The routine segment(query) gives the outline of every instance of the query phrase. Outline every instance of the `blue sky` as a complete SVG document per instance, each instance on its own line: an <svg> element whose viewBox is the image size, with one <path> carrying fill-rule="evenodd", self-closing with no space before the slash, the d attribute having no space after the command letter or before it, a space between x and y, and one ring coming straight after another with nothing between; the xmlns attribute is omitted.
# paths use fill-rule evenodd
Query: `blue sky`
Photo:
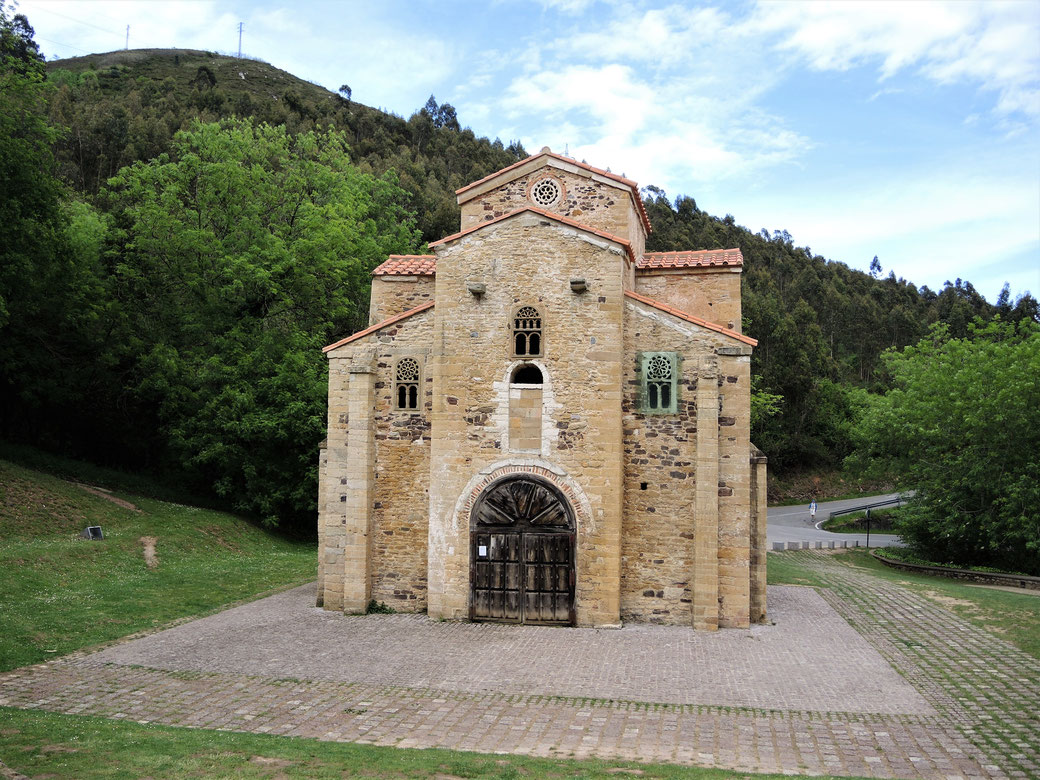
<svg viewBox="0 0 1040 780"><path fill-rule="evenodd" d="M18 10L28 16L44 54L67 57L122 48L130 24L130 46L195 48L235 53L238 22L244 22L243 52L334 90L346 82L357 101L408 116L432 94L456 107L461 122L480 135L521 140L529 152L547 146L668 192L693 196L701 208L753 229L787 229L797 244L865 271L875 253L887 272L939 290L945 280L967 279L992 301L1006 280L1014 296L1027 290L1040 297L1040 2L859 2L635 3L570 0L456 2L449 0L284 3L219 0L21 0Z"/></svg>

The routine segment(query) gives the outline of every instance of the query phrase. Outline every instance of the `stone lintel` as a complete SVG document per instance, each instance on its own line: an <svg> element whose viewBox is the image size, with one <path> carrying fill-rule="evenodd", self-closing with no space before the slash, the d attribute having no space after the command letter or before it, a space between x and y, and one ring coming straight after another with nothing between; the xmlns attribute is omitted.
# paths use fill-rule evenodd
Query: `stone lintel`
<svg viewBox="0 0 1040 780"><path fill-rule="evenodd" d="M752 353L752 348L749 346L718 346L714 349L716 354L722 356L750 356Z"/></svg>

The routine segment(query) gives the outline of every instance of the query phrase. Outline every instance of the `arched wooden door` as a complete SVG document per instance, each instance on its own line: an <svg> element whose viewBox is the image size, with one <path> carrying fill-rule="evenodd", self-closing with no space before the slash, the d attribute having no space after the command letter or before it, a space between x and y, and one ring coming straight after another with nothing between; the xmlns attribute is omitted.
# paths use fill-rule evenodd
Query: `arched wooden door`
<svg viewBox="0 0 1040 780"><path fill-rule="evenodd" d="M471 572L470 617L474 620L549 625L574 625L574 515L565 497L552 485L532 477L520 475L497 482L478 497L471 514Z"/></svg>

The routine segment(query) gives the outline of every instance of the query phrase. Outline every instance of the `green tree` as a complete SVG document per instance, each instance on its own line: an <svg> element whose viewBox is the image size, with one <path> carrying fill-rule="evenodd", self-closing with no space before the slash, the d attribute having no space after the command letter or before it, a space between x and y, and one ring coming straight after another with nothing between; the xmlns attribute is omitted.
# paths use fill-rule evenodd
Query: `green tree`
<svg viewBox="0 0 1040 780"><path fill-rule="evenodd" d="M72 200L58 179L51 147L60 134L46 121L45 100L52 88L44 82L42 59L31 37L32 29L23 16L9 17L0 5L0 435L79 454L75 440L98 442L114 429L110 418L98 410L112 383L104 375L108 359L102 355L108 302L98 251L105 222L91 207Z"/></svg>
<svg viewBox="0 0 1040 780"><path fill-rule="evenodd" d="M858 449L853 458L855 464L893 472L902 490L915 490L903 536L922 557L940 562L998 566L1040 575L1040 413L1040 326L1026 319L1017 326L997 320L985 325L976 320L964 338L951 337L949 327L939 324L918 344L882 356L895 385L892 390L870 400L854 433Z"/></svg>
<svg viewBox="0 0 1040 780"><path fill-rule="evenodd" d="M405 195L390 175L378 178L360 172L349 163L344 136L334 131L313 131L292 136L283 128L229 120L214 124L197 123L174 137L171 154L125 168L102 195L115 220L108 250L129 324L126 346L134 363L136 396L156 405L169 445L183 467L197 474L239 509L260 515L268 523L312 517L316 491L316 448L325 431L326 365L320 348L335 336L365 325L370 270L389 253L414 251L419 241L413 218L401 205Z"/></svg>

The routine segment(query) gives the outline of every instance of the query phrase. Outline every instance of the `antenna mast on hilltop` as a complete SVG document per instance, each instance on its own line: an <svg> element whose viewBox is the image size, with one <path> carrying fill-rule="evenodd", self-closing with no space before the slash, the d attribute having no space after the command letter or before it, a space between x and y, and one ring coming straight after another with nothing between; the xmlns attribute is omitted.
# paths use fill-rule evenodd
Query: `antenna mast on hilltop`
<svg viewBox="0 0 1040 780"><path fill-rule="evenodd" d="M131 26L127 25L126 32L126 36L125 49L128 50L129 36L130 27Z"/></svg>
<svg viewBox="0 0 1040 780"><path fill-rule="evenodd" d="M239 37L238 54L238 58L241 58L241 47L243 26L243 22L239 22L238 27Z"/></svg>

